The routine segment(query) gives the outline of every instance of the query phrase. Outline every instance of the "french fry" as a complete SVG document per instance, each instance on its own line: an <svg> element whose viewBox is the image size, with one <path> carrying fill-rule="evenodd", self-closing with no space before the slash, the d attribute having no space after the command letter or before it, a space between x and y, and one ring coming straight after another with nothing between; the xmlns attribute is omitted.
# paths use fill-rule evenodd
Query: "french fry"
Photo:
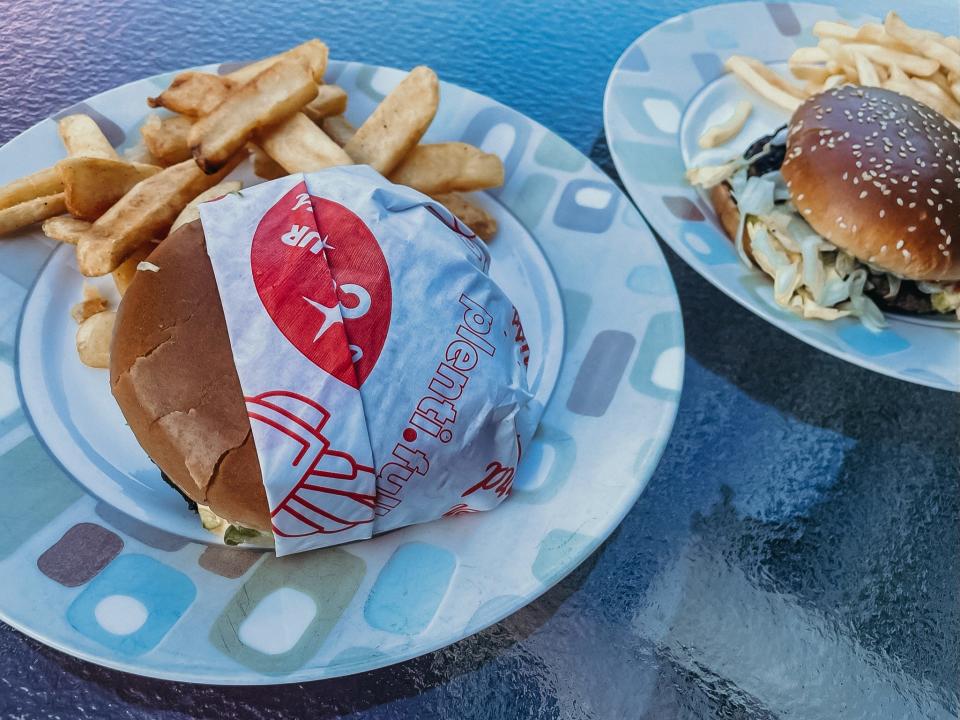
<svg viewBox="0 0 960 720"><path fill-rule="evenodd" d="M813 90L805 88L806 94L812 94L819 91L819 86L823 84L830 75L830 71L824 66L820 65L791 65L790 71L798 80L802 80L813 84L814 88Z"/></svg>
<svg viewBox="0 0 960 720"><path fill-rule="evenodd" d="M250 154L254 173L259 177L268 180L278 179L285 176L289 173L261 148L249 142L248 147Z"/></svg>
<svg viewBox="0 0 960 720"><path fill-rule="evenodd" d="M256 141L267 154L289 173L314 171L333 166L354 164L351 157L303 113L298 113L287 120L269 128L258 135Z"/></svg>
<svg viewBox="0 0 960 720"><path fill-rule="evenodd" d="M127 147L123 152L123 159L132 163L139 163L160 166L165 165L159 159L150 152L142 138L140 141L134 145Z"/></svg>
<svg viewBox="0 0 960 720"><path fill-rule="evenodd" d="M162 168L152 165L134 164L119 160L113 160L99 157L77 156L67 158L59 162L56 167L63 183L66 206L71 215L82 220L93 221L102 215L137 183L159 172Z"/></svg>
<svg viewBox="0 0 960 720"><path fill-rule="evenodd" d="M321 126L325 133L337 144L342 147L345 146L356 133L356 127L342 115L328 117L323 119Z"/></svg>
<svg viewBox="0 0 960 720"><path fill-rule="evenodd" d="M119 160L119 156L94 120L85 114L74 114L62 118L58 123L58 132L69 156L99 157L108 159Z"/></svg>
<svg viewBox="0 0 960 720"><path fill-rule="evenodd" d="M885 66L889 68L896 66L911 75L925 77L934 74L939 67L939 63L929 58L879 45L855 42L843 45L848 51L861 53L871 61Z"/></svg>
<svg viewBox="0 0 960 720"><path fill-rule="evenodd" d="M788 60L788 66L819 64L825 63L831 58L820 46L812 46L810 47L800 47L793 52Z"/></svg>
<svg viewBox="0 0 960 720"><path fill-rule="evenodd" d="M726 68L753 90L769 101L792 113L800 105L802 100L799 96L803 92L797 88L795 93L783 87L787 83L757 60L743 56L733 55L728 58L725 64ZM771 73L780 79L779 83L771 81L770 75ZM759 71L760 66L765 71Z"/></svg>
<svg viewBox="0 0 960 720"><path fill-rule="evenodd" d="M83 298L80 302L73 305L71 309L71 314L75 321L80 324L90 317L107 309L107 301L100 293L97 288L89 283L84 282L83 287Z"/></svg>
<svg viewBox="0 0 960 720"><path fill-rule="evenodd" d="M219 182L240 160L239 154L215 174L207 175L191 159L170 167L139 183L91 225L90 229L78 240L77 255L79 269L85 276L98 276L111 272L139 246L155 239L162 239L181 210L198 194Z"/></svg>
<svg viewBox="0 0 960 720"><path fill-rule="evenodd" d="M55 168L49 167L22 178L15 180L0 188L0 211L26 201L45 196L53 195L59 193L63 190L63 185Z"/></svg>
<svg viewBox="0 0 960 720"><path fill-rule="evenodd" d="M842 85L848 82L848 78L842 74L835 74L830 76L829 76L823 85L822 92Z"/></svg>
<svg viewBox="0 0 960 720"><path fill-rule="evenodd" d="M948 91L946 91L936 83L924 78L914 78L913 83L932 98L936 98L941 105L942 110L938 109L938 112L955 121L960 119L960 106Z"/></svg>
<svg viewBox="0 0 960 720"><path fill-rule="evenodd" d="M208 189L201 193L187 204L177 217L171 226L169 233L172 233L183 225L194 221L200 219L199 205L204 202L218 198L226 194L239 191L242 187L242 182L233 180L235 181L224 181Z"/></svg>
<svg viewBox="0 0 960 720"><path fill-rule="evenodd" d="M343 148L356 163L369 165L382 174L388 175L417 144L434 118L439 102L439 85L436 73L424 66L418 66L411 71L382 101Z"/></svg>
<svg viewBox="0 0 960 720"><path fill-rule="evenodd" d="M732 113L728 119L721 123L708 128L698 140L699 146L704 149L714 148L726 142L740 132L745 124L752 110L752 105L749 101L741 100L736 105Z"/></svg>
<svg viewBox="0 0 960 720"><path fill-rule="evenodd" d="M960 80L957 80L950 85L950 90L955 100L960 101Z"/></svg>
<svg viewBox="0 0 960 720"><path fill-rule="evenodd" d="M906 81L899 79L892 78L884 83L885 88L904 95L924 104L955 122L960 121L960 106L954 101L946 101L946 94L939 94L940 88L934 84L922 85L915 79Z"/></svg>
<svg viewBox="0 0 960 720"><path fill-rule="evenodd" d="M84 220L80 220L68 215L57 215L43 221L41 228L44 235L54 240L68 244L76 245L79 241L79 237L90 228L91 223Z"/></svg>
<svg viewBox="0 0 960 720"><path fill-rule="evenodd" d="M188 141L189 133L194 122L188 117L180 115L161 119L158 115L151 114L144 122L140 129L141 135L149 153L165 166L176 164L192 157Z"/></svg>
<svg viewBox="0 0 960 720"><path fill-rule="evenodd" d="M938 86L941 90L949 95L951 92L949 80L942 70L924 79L924 81L932 83Z"/></svg>
<svg viewBox="0 0 960 720"><path fill-rule="evenodd" d="M858 83L863 86L880 87L881 84L879 76L873 64L861 52L853 51L852 55L857 73Z"/></svg>
<svg viewBox="0 0 960 720"><path fill-rule="evenodd" d="M79 326L76 337L76 342L78 354L82 363L92 368L109 368L110 348L116 316L114 311L103 311L86 318Z"/></svg>
<svg viewBox="0 0 960 720"><path fill-rule="evenodd" d="M34 198L4 209L0 211L0 236L5 235L56 215L66 212L64 193L56 194Z"/></svg>
<svg viewBox="0 0 960 720"><path fill-rule="evenodd" d="M177 113L196 118L210 113L224 100L237 83L228 78L202 72L189 71L178 74L167 88L159 96L147 98L147 105L156 108L162 107Z"/></svg>
<svg viewBox="0 0 960 720"><path fill-rule="evenodd" d="M895 11L889 11L882 26L887 35L891 38L914 49L919 54L925 44L944 41L944 36L937 32L910 27Z"/></svg>
<svg viewBox="0 0 960 720"><path fill-rule="evenodd" d="M889 72L889 77L888 79L899 82L909 83L910 79L904 71L898 65L893 65L888 68Z"/></svg>
<svg viewBox="0 0 960 720"><path fill-rule="evenodd" d="M154 243L150 242L139 246L132 252L130 256L119 265L116 269L112 271L112 277L119 293L122 296L133 280L136 274L138 265L147 258L156 246Z"/></svg>
<svg viewBox="0 0 960 720"><path fill-rule="evenodd" d="M815 37L822 38L832 38L850 41L856 39L857 28L845 23L821 20L814 24L812 32Z"/></svg>
<svg viewBox="0 0 960 720"><path fill-rule="evenodd" d="M475 204L459 193L451 193L434 196L435 200L443 205L482 239L488 243L497 234L498 226L496 219L481 207Z"/></svg>
<svg viewBox="0 0 960 720"><path fill-rule="evenodd" d="M247 141L254 132L287 119L316 96L317 86L306 66L295 60L280 60L231 93L214 111L200 119L191 127L188 138L191 151L197 163L205 172L212 173L220 169Z"/></svg>
<svg viewBox="0 0 960 720"><path fill-rule="evenodd" d="M325 117L340 115L347 109L347 93L341 87L334 85L320 85L315 99L303 107L302 112L315 123L320 123Z"/></svg>
<svg viewBox="0 0 960 720"><path fill-rule="evenodd" d="M254 62L240 68L226 75L227 79L238 84L245 84L262 72L282 60L295 60L301 63L309 69L315 83L322 83L328 60L328 47L318 39L312 39L283 53Z"/></svg>
<svg viewBox="0 0 960 720"><path fill-rule="evenodd" d="M447 142L449 143L423 144L414 147L388 178L393 182L411 187L429 195L435 195L461 191L469 191L500 186L504 181L504 170L502 161L499 157L462 142Z"/></svg>

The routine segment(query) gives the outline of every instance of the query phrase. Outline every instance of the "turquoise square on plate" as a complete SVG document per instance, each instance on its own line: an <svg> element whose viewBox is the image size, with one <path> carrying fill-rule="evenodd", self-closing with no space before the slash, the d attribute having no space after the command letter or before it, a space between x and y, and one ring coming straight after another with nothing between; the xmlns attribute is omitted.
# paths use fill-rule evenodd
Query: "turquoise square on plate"
<svg viewBox="0 0 960 720"><path fill-rule="evenodd" d="M186 575L150 557L137 554L127 554L116 559L72 602L67 611L67 619L74 628L87 637L111 649L128 656L140 655L156 646L188 608L196 596L196 587Z"/></svg>

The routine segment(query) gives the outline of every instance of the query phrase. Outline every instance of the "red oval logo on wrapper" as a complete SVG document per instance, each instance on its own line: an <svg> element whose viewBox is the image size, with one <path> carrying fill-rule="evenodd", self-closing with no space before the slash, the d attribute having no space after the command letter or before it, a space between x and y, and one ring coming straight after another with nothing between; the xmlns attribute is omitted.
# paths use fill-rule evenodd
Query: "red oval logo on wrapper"
<svg viewBox="0 0 960 720"><path fill-rule="evenodd" d="M264 308L283 335L311 362L348 385L359 389L375 366L386 339L391 315L392 291L387 264L376 238L366 225L352 211L333 201L311 196L302 181L296 185L264 215L254 235L251 248L251 266L254 283Z"/></svg>

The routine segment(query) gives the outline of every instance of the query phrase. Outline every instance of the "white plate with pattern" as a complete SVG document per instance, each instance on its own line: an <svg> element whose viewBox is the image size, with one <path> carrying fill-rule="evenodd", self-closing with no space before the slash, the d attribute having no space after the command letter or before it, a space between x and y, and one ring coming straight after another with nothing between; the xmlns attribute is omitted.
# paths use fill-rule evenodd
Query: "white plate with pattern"
<svg viewBox="0 0 960 720"><path fill-rule="evenodd" d="M909 382L955 391L960 390L960 323L952 319L887 313L889 327L873 333L852 317L830 322L803 319L775 303L771 283L761 271L744 266L719 225L707 196L686 183L683 172L690 166L726 158L789 121L789 114L748 91L722 68L725 58L734 53L755 57L781 71L795 48L816 44L810 29L818 19L841 20L856 24L872 19L817 4L744 2L707 7L672 18L643 34L621 55L609 78L604 99L605 132L612 157L623 183L646 218L668 245L702 276L738 303L798 339L853 364ZM704 153L697 147L700 134L726 116L739 99L750 99L754 108L746 126L729 145Z"/></svg>
<svg viewBox="0 0 960 720"><path fill-rule="evenodd" d="M491 245L493 275L519 307L527 331L538 394L547 404L543 421L520 466L511 498L495 511L405 528L369 541L280 559L267 552L228 548L212 541L140 450L110 396L106 374L78 364L69 309L81 293L72 253L31 229L0 243L0 476L5 500L0 510L0 575L16 581L0 584L0 618L43 642L96 663L145 675L195 682L245 684L305 681L364 671L423 654L472 634L532 601L582 562L613 530L646 485L665 446L677 407L683 374L683 334L677 298L663 255L634 207L607 177L571 146L531 120L485 97L444 83L440 109L426 140L465 140L502 155L506 170L506 186L477 198L496 215L502 229ZM169 83L172 73L118 87L68 110L91 113L118 148L133 144L147 111L144 99ZM0 184L54 163L63 155L53 120L44 120L0 149ZM332 62L328 76L350 92L349 119L359 123L404 73L360 64Z"/></svg>

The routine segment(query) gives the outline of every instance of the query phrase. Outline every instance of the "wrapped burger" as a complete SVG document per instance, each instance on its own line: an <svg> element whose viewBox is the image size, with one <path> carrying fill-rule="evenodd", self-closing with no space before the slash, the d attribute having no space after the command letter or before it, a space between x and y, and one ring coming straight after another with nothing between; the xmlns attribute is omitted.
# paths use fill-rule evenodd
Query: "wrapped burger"
<svg viewBox="0 0 960 720"><path fill-rule="evenodd" d="M178 490L226 521L234 535L273 534L278 556L361 539L403 526L495 507L508 495L518 463L540 415L527 384L527 349L517 310L488 274L489 255L484 245L446 209L415 190L392 184L366 166L349 166L283 178L201 205L201 219L172 233L142 265L119 307L111 359L111 389L140 443Z"/></svg>

